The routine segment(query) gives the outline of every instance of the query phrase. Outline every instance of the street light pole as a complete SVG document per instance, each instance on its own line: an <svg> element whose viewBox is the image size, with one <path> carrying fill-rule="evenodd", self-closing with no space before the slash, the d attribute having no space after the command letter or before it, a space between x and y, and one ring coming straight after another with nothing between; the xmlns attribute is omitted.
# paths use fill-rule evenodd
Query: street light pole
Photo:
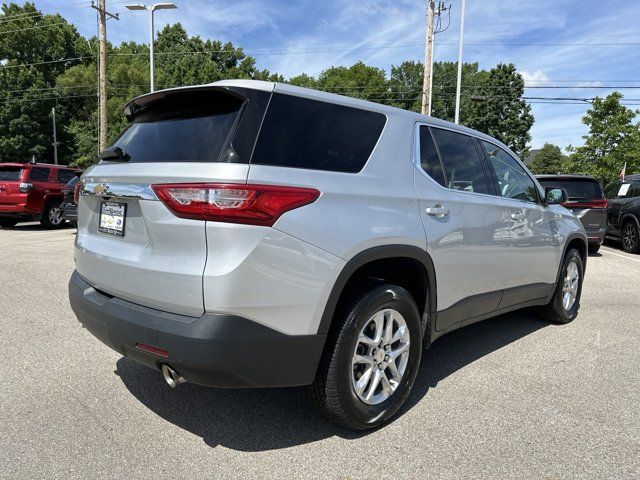
<svg viewBox="0 0 640 480"><path fill-rule="evenodd" d="M457 78L456 96L455 113L455 123L459 124L460 101L461 89L462 63L463 41L464 27L465 5L465 0L461 0L461 19L459 37L458 61Z"/></svg>
<svg viewBox="0 0 640 480"><path fill-rule="evenodd" d="M126 8L130 10L147 10L149 13L149 30L150 52L150 92L154 92L154 79L155 75L154 66L154 40L155 36L154 27L154 13L156 10L167 9L177 9L176 5L172 3L160 3L147 6L143 4L133 4L125 5Z"/></svg>

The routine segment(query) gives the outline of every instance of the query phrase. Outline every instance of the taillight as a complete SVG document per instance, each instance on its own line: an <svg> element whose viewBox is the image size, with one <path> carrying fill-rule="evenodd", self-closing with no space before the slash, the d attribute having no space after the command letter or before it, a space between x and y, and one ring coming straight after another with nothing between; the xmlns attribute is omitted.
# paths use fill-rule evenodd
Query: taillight
<svg viewBox="0 0 640 480"><path fill-rule="evenodd" d="M80 180L74 187L74 201L76 204L77 206L78 202L80 193L80 189L81 189L83 183Z"/></svg>
<svg viewBox="0 0 640 480"><path fill-rule="evenodd" d="M20 183L19 185L19 189L18 189L20 193L26 193L30 192L33 188L33 185L30 183Z"/></svg>
<svg viewBox="0 0 640 480"><path fill-rule="evenodd" d="M314 189L296 187L259 185L229 184L156 184L151 187L167 207L177 216L183 218L255 225L272 226L283 213L313 202L319 197L320 192Z"/></svg>
<svg viewBox="0 0 640 480"><path fill-rule="evenodd" d="M562 205L568 208L581 208L602 209L606 209L608 206L608 199L597 199L595 200L589 201L567 202Z"/></svg>

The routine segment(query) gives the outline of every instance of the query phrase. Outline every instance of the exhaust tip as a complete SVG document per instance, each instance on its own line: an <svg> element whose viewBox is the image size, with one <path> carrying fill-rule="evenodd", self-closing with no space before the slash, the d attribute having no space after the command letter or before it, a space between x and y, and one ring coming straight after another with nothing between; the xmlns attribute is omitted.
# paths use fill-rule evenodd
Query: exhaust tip
<svg viewBox="0 0 640 480"><path fill-rule="evenodd" d="M181 376L171 367L167 364L162 364L161 369L162 374L165 381L171 388L175 388L178 385L186 382L186 380Z"/></svg>

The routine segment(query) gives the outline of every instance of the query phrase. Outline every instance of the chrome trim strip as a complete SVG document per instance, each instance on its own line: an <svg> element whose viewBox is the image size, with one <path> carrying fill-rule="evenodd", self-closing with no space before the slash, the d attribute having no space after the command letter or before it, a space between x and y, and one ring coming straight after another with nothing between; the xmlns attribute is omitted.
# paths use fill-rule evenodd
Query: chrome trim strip
<svg viewBox="0 0 640 480"><path fill-rule="evenodd" d="M88 182L82 184L79 194L85 196L94 196L108 198L124 198L144 200L159 200L150 185L146 184L132 184L104 182Z"/></svg>

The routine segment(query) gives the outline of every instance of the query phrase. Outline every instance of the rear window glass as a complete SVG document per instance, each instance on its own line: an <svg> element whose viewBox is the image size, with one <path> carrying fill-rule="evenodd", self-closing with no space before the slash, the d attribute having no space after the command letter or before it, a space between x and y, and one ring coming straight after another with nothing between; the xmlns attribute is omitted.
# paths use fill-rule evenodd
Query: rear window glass
<svg viewBox="0 0 640 480"><path fill-rule="evenodd" d="M630 182L624 182L616 181L608 184L605 190L606 198L610 199L623 198L632 198L640 196L640 183Z"/></svg>
<svg viewBox="0 0 640 480"><path fill-rule="evenodd" d="M75 175L74 176L74 177L65 184L65 187L70 188L74 187L78 182L80 178L79 176Z"/></svg>
<svg viewBox="0 0 640 480"><path fill-rule="evenodd" d="M21 177L22 172L22 168L18 167L0 167L0 181L19 181Z"/></svg>
<svg viewBox="0 0 640 480"><path fill-rule="evenodd" d="M420 161L422 169L432 178L443 186L446 186L442 165L441 163L428 127L424 126L420 126Z"/></svg>
<svg viewBox="0 0 640 480"><path fill-rule="evenodd" d="M43 182L48 181L50 170L49 168L35 167L34 166L31 170L30 175L30 180L35 181L39 181Z"/></svg>
<svg viewBox="0 0 640 480"><path fill-rule="evenodd" d="M269 105L251 162L257 164L331 171L356 173L362 169L370 156L379 138L387 118L380 113L287 95L274 94Z"/></svg>
<svg viewBox="0 0 640 480"><path fill-rule="evenodd" d="M242 105L242 100L227 93L215 91L192 93L177 93L158 100L143 108L121 134L113 145L121 148L124 153L130 157L129 162L216 162L228 138Z"/></svg>
<svg viewBox="0 0 640 480"><path fill-rule="evenodd" d="M544 187L552 187L565 189L570 200L599 199L603 198L603 192L601 186L596 180L588 179L539 179L539 183Z"/></svg>

